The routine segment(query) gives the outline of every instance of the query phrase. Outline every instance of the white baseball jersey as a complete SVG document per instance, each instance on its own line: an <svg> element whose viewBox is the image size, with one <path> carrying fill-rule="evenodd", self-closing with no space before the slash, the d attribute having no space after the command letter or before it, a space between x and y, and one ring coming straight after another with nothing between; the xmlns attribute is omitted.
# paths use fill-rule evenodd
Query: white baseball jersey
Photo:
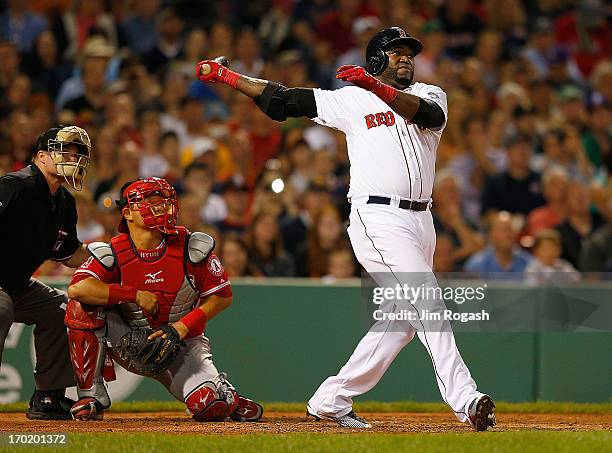
<svg viewBox="0 0 612 453"><path fill-rule="evenodd" d="M370 91L354 86L349 86L334 91L314 89L318 117L312 119L317 123L337 129L346 134L350 164L350 185L348 196L369 195L393 196L413 200L427 200L431 197L435 172L436 151L446 122L436 130L422 128L405 120L388 105ZM446 118L448 114L446 93L440 87L417 82L403 91L437 103L443 109Z"/></svg>

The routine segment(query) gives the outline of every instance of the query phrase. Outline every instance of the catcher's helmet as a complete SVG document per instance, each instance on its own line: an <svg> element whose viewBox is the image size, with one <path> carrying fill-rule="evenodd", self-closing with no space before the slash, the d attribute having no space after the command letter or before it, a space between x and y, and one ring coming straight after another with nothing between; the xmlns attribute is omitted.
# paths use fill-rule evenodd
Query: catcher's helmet
<svg viewBox="0 0 612 453"><path fill-rule="evenodd" d="M369 73L373 75L379 75L384 71L388 64L388 56L385 52L392 44L407 44L412 50L415 57L422 49L422 43L417 39L411 36L405 31L398 27L390 27L378 32L369 42L366 49L366 68Z"/></svg>
<svg viewBox="0 0 612 453"><path fill-rule="evenodd" d="M178 201L175 189L165 179L154 177L151 177L125 183L120 190L120 199L115 201L121 211L129 205L138 210L142 217L146 227L157 229L167 234L179 234L176 227L178 212ZM126 220L123 216L118 227L118 231L124 233L129 233ZM155 200L147 199L148 197L155 197Z"/></svg>

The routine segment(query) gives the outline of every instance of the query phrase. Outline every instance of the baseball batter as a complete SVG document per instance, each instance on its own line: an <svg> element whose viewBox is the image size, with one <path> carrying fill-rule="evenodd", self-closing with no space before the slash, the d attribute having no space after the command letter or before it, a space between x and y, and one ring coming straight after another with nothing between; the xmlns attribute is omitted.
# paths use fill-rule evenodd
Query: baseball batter
<svg viewBox="0 0 612 453"><path fill-rule="evenodd" d="M184 402L196 421L221 421L229 417L237 421L257 421L263 414L262 406L240 395L214 365L209 340L203 334L206 322L231 305L232 295L230 283L220 261L213 252L214 240L204 233L192 233L177 225L178 203L174 189L162 178L148 178L124 184L117 203L123 215L119 228L120 234L112 239L110 244L98 242L88 245L93 256L77 270L68 289L69 300L66 313L70 351L79 399L70 410L74 418L80 420L99 420L111 403L103 381L114 380L113 359L130 371L153 377L163 384L175 398Z"/></svg>
<svg viewBox="0 0 612 453"><path fill-rule="evenodd" d="M356 255L361 264L380 286L436 284L432 271L435 233L430 211L436 152L448 114L446 95L439 87L413 81L414 58L422 49L422 43L396 26L381 31L373 37L366 49L367 70L358 66L341 66L336 77L356 85L332 91L318 89L288 88L274 82L246 77L228 69L221 58L197 63L196 72L201 81L224 83L253 98L260 109L273 119L282 121L289 117L307 116L318 123L345 132L350 162L350 186L348 195L351 205L349 236ZM458 351L450 324L446 321L426 325L418 320L400 322L387 317L376 322L360 342L352 355L338 374L325 380L308 402L307 413L317 418L331 419L342 426L367 429L371 425L352 410L353 397L365 393L377 384L402 348L417 335L429 354L442 397L461 422L469 422L477 432L495 425L494 404L491 398L479 391ZM413 300L406 304L413 310L440 311L446 309L442 300ZM398 300L384 304L384 311L391 314L407 306Z"/></svg>

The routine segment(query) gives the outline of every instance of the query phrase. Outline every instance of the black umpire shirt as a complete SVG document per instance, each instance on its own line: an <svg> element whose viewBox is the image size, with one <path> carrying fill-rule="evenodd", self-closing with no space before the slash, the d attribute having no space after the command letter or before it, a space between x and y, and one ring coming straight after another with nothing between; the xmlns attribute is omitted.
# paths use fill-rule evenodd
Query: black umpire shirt
<svg viewBox="0 0 612 453"><path fill-rule="evenodd" d="M0 287L8 293L24 288L28 283L32 275L44 261L51 259L59 261L70 258L81 245L76 233L77 214L75 200L66 188L61 185L53 196L44 175L34 164L23 169L0 177Z"/></svg>

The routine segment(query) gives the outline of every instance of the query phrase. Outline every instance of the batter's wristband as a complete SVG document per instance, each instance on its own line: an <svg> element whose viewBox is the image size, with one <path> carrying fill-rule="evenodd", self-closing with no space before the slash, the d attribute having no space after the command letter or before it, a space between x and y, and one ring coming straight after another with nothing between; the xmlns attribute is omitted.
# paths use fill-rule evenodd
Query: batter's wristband
<svg viewBox="0 0 612 453"><path fill-rule="evenodd" d="M382 100L386 103L389 104L397 98L398 94L398 90L390 86L379 81L378 80L371 91Z"/></svg>
<svg viewBox="0 0 612 453"><path fill-rule="evenodd" d="M108 299L107 306L112 306L123 303L128 302L134 302L136 298L137 289L133 287L128 286L124 286L117 284L109 284L109 294Z"/></svg>
<svg viewBox="0 0 612 453"><path fill-rule="evenodd" d="M188 329L189 335L190 337L200 335L204 332L204 330L207 320L206 314L200 309L196 308L180 319L179 321L183 323Z"/></svg>
<svg viewBox="0 0 612 453"><path fill-rule="evenodd" d="M223 83L232 87L232 88L236 88L237 86L238 80L240 79L241 75L227 68L226 67L223 76L222 80L221 78L222 83Z"/></svg>

